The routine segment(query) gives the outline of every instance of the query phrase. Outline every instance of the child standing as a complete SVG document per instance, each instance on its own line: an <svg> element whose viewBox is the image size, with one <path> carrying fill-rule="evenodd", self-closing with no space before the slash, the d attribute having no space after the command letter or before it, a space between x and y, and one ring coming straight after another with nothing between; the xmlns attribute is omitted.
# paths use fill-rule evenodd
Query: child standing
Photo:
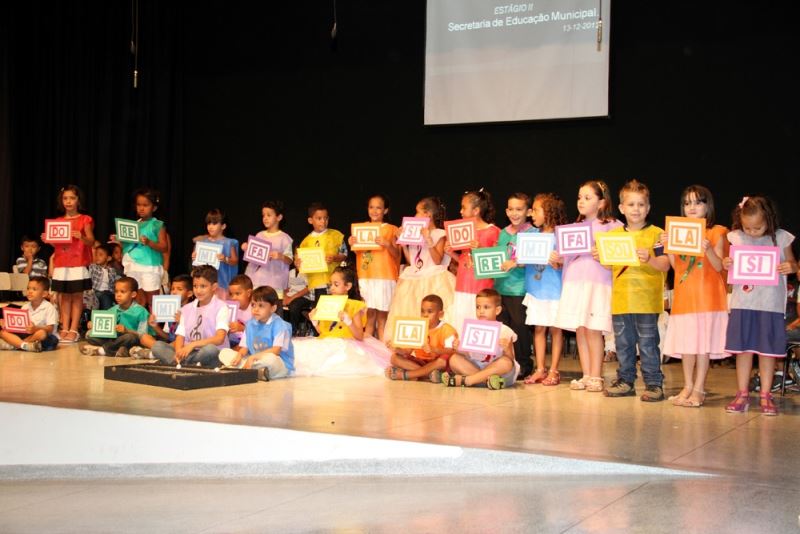
<svg viewBox="0 0 800 534"><path fill-rule="evenodd" d="M407 265L400 275L387 316L387 323L384 333L384 339L390 339L393 333L395 317L414 317L418 311L417 305L427 295L437 295L442 299L445 311L443 319L446 323L452 324L452 309L455 287L455 275L447 270L451 259L445 252L446 234L443 225L446 215L445 206L438 197L425 197L417 203L415 217L425 217L429 219L427 228L422 230L423 243L419 245L401 245Z"/></svg>
<svg viewBox="0 0 800 534"><path fill-rule="evenodd" d="M140 337L139 345L130 349L129 353L132 358L147 359L153 358L151 350L156 341L162 341L173 346L176 338L176 332L180 319L180 310L175 314L174 321L170 322L166 322L160 325L156 322L154 313L149 315L148 324L155 333L154 335L144 334ZM170 290L170 294L180 296L181 300L181 307L186 306L193 298L192 285L192 277L186 274L181 274L174 277L171 283Z"/></svg>
<svg viewBox="0 0 800 534"><path fill-rule="evenodd" d="M761 195L743 198L733 213L732 231L727 235L730 244L736 246L776 246L780 248L780 262L777 269L780 274L779 283L774 286L734 285L730 303L731 310L726 333L726 352L736 355L737 391L735 399L725 407L727 412L746 412L749 407L749 383L754 354L759 354L760 398L760 408L763 415L775 416L778 412L771 391L776 359L785 357L786 339L784 319L787 290L787 275L796 272L798 266L792 252L793 235L779 228L777 211L771 200ZM732 258L724 257L722 266L728 271L732 265Z"/></svg>
<svg viewBox="0 0 800 534"><path fill-rule="evenodd" d="M259 232L256 236L270 243L269 261L266 266L248 263L244 274L250 277L253 287L269 286L275 289L280 300L284 298L284 292L288 286L289 270L293 262L293 239L279 228L284 216L284 204L279 201L267 201L261 206L262 220L265 230ZM248 243L242 243L242 249L246 251ZM278 308L278 314L282 316L282 304Z"/></svg>
<svg viewBox="0 0 800 534"><path fill-rule="evenodd" d="M636 251L640 262L640 266L613 266L612 305L612 319L619 366L616 380L604 391L607 397L635 396L636 362L638 345L641 361L641 371L647 388L639 399L646 402L655 402L664 400L658 327L659 316L664 310L664 298L665 273L670 269L669 259L664 253L660 241L663 230L645 221L650 210L649 189L636 180L630 180L621 188L619 209L627 221L624 227L613 229L612 233L632 232L636 243Z"/></svg>
<svg viewBox="0 0 800 534"><path fill-rule="evenodd" d="M381 248L377 250L356 251L356 265L360 292L367 305L365 335L383 339L388 312L397 282L399 267L400 252L395 242L397 227L383 221L389 212L389 201L387 195L377 194L368 198L368 209L369 223L381 223L379 235L375 242ZM355 236L351 236L348 241L351 246L355 243Z"/></svg>
<svg viewBox="0 0 800 534"><path fill-rule="evenodd" d="M46 262L38 257L40 246L38 241L34 238L24 235L21 240L21 250L23 255L17 258L14 268L15 272L27 274L30 276L35 276L48 277L48 266Z"/></svg>
<svg viewBox="0 0 800 534"><path fill-rule="evenodd" d="M586 390L592 392L604 391L602 372L604 346L603 333L612 331L611 308L611 294L612 274L589 253L562 257L556 255L554 259L563 264L562 290L555 327L575 331L581 368L583 375L581 379L571 381L570 388L576 390ZM612 215L610 190L604 181L592 180L582 184L579 190L577 204L579 215L577 222L591 223L593 233L609 231L622 225Z"/></svg>
<svg viewBox="0 0 800 534"><path fill-rule="evenodd" d="M502 349L501 355L489 355L469 352L465 353L456 352L449 358L449 364L455 375L446 372L442 374L442 382L447 386L476 386L485 385L490 389L500 389L512 386L519 374L519 365L514 356L514 344L517 335L506 325L502 324L499 342ZM476 303L475 307L477 319L495 321L501 312L501 298L498 292L491 288L480 290L475 299Z"/></svg>
<svg viewBox="0 0 800 534"><path fill-rule="evenodd" d="M109 266L110 257L113 252L112 247L108 244L102 244L94 249L94 263L90 264L88 268L92 281L92 287L97 305L97 309L104 310L111 308L114 304L114 286L117 279L120 278L116 270Z"/></svg>
<svg viewBox="0 0 800 534"><path fill-rule="evenodd" d="M81 213L84 204L82 191L75 185L68 185L59 191L57 207L62 216L57 219L71 222L71 242L67 244L56 244L53 257L52 289L59 294L60 328L59 336L62 342L73 343L78 340L80 319L83 308L83 292L92 288L87 267L92 261L92 246L94 242L93 227L93 219L88 215Z"/></svg>
<svg viewBox="0 0 800 534"><path fill-rule="evenodd" d="M442 298L432 294L424 297L421 304L420 313L421 317L428 320L428 332L426 344L421 349L411 349L393 348L390 341L386 344L394 350L390 360L391 366L386 369L386 377L392 380L414 380L427 377L434 383L441 383L441 372L447 368L449 358L453 353L458 342L458 334L452 326L441 320L444 314Z"/></svg>
<svg viewBox="0 0 800 534"><path fill-rule="evenodd" d="M519 377L526 377L533 372L533 363L531 357L532 342L530 329L525 323L526 315L523 303L525 295L525 269L516 264L516 252L517 234L524 232L537 231L528 221L531 214L531 201L530 196L524 193L517 192L508 197L506 212L510 224L500 232L497 245L506 247L509 259L502 264L502 269L508 272L508 276L494 280L494 287L501 296L502 311L498 319L510 327L518 337L514 347L515 356L520 368Z"/></svg>
<svg viewBox="0 0 800 534"><path fill-rule="evenodd" d="M319 202L313 202L308 209L308 223L312 226L312 230L303 240L300 244L300 248L323 248L329 271L321 273L311 273L307 275L309 283L309 289L314 292L316 301L320 296L328 293L328 284L332 274L339 264L347 258L348 250L342 233L337 230L328 228L329 216L327 207ZM299 257L295 261L297 268L301 268L301 261Z"/></svg>
<svg viewBox="0 0 800 534"><path fill-rule="evenodd" d="M664 354L681 359L684 377L684 388L677 394L669 398L675 406L701 407L705 399L705 382L711 359L725 358L725 339L728 320L726 282L721 274L724 245L728 231L724 226L715 225L715 214L714 201L710 191L702 185L693 185L686 188L681 195L681 216L706 219L706 237L703 243L705 253L702 257L668 254L669 259L675 272L672 303L665 337ZM662 243L668 245L668 234L662 235Z"/></svg>
<svg viewBox="0 0 800 534"><path fill-rule="evenodd" d="M458 262L454 300L453 326L460 332L463 327L464 319L475 318L475 296L480 290L493 287L494 279L475 279L471 249L495 246L501 230L493 224L495 211L492 203L490 194L482 189L468 192L462 196L460 213L463 218L476 218L476 237L468 250L454 251L448 246L445 251Z"/></svg>
<svg viewBox="0 0 800 534"><path fill-rule="evenodd" d="M558 368L563 349L563 331L555 326L557 318L562 286L562 273L561 264L557 262L558 254L553 250L550 263L546 265L525 265L525 289L526 293L523 303L527 308L526 325L534 325L534 347L536 358L536 371L525 379L525 384L534 384L540 381L543 385L552 386L560 384L560 375ZM556 226L566 224L567 220L564 202L557 195L550 193L537 194L534 199L532 211L533 223L542 233L553 234ZM551 338L551 366L549 372L545 366L546 358L547 331L549 327Z"/></svg>
<svg viewBox="0 0 800 534"><path fill-rule="evenodd" d="M136 243L124 242L122 246L123 255L122 259L125 275L136 279L140 290L137 296L137 302L149 309L152 301L152 296L160 292L163 269L163 254L167 247L167 236L165 227L163 222L154 217L159 205L159 196L157 191L147 188L137 190L134 194L135 209L138 217L140 241Z"/></svg>
<svg viewBox="0 0 800 534"><path fill-rule="evenodd" d="M140 335L147 333L152 335L154 331L148 327L148 312L144 307L135 302L138 285L137 281L131 277L123 277L116 281L114 288L115 299L117 304L109 310L116 313L117 320L116 331L119 335L115 339L96 338L87 336L85 344L80 349L82 354L91 355L129 357L129 349L139 344ZM90 320L87 327L92 328Z"/></svg>
<svg viewBox="0 0 800 534"><path fill-rule="evenodd" d="M218 254L219 263L216 294L218 298L225 300L229 295L229 285L231 280L238 272L238 253L239 245L238 240L224 236L224 232L227 226L225 214L221 210L214 208L207 213L205 220L208 234L194 237L193 242L206 242L222 244L222 252ZM192 252L192 260L196 260L196 252Z"/></svg>
<svg viewBox="0 0 800 534"><path fill-rule="evenodd" d="M238 302L238 307L236 319L229 324L229 340L232 347L238 347L246 324L251 318L251 298L253 291L253 284L250 278L246 275L242 274L234 277L229 283L230 300Z"/></svg>
<svg viewBox="0 0 800 534"><path fill-rule="evenodd" d="M196 299L182 307L180 319L176 332L175 346L160 341L156 342L151 349L153 355L162 362L173 365L177 363L197 364L208 367L215 367L219 365L218 355L221 349L228 348L229 311L224 302L216 297L217 283L217 270L209 265L197 266L192 272L193 292Z"/></svg>
<svg viewBox="0 0 800 534"><path fill-rule="evenodd" d="M54 350L58 344L58 338L53 333L58 319L55 307L45 298L50 286L49 278L33 275L29 280L26 291L27 302L22 306L22 310L27 310L30 318L30 325L24 339L15 333L9 332L4 329L0 332L0 349L4 350L19 349L26 351L35 352Z"/></svg>

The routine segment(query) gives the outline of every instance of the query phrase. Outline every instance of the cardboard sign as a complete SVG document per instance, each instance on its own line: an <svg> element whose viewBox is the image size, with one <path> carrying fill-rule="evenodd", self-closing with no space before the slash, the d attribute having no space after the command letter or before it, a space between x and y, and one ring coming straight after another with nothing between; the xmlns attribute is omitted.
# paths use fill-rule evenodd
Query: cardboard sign
<svg viewBox="0 0 800 534"><path fill-rule="evenodd" d="M266 266L269 260L269 256L271 249L271 244L270 242L249 234L247 242L247 248L243 257L244 261L262 266Z"/></svg>
<svg viewBox="0 0 800 534"><path fill-rule="evenodd" d="M72 242L72 238L71 234L72 230L72 226L70 221L51 219L45 219L45 237L44 242L51 244L68 244Z"/></svg>
<svg viewBox="0 0 800 534"><path fill-rule="evenodd" d="M550 256L555 247L555 235L551 233L524 232L517 234L516 253L516 260L518 265L545 265L549 263Z"/></svg>
<svg viewBox="0 0 800 534"><path fill-rule="evenodd" d="M355 240L351 247L353 251L373 250L377 250L381 248L376 242L380 234L381 223L353 223L351 226L351 234Z"/></svg>
<svg viewBox="0 0 800 534"><path fill-rule="evenodd" d="M170 323L175 322L175 315L181 310L181 297L178 295L154 295L152 298L152 311L156 321L162 323Z"/></svg>
<svg viewBox="0 0 800 534"><path fill-rule="evenodd" d="M576 223L572 224L556 226L555 230L557 249L560 256L567 256L583 254L591 254L592 250L592 228L591 223Z"/></svg>
<svg viewBox="0 0 800 534"><path fill-rule="evenodd" d="M501 354L502 350L499 342L502 323L498 321L490 321L474 319L465 319L463 326L461 339L459 345L459 351L496 355Z"/></svg>
<svg viewBox="0 0 800 534"><path fill-rule="evenodd" d="M629 233L611 232L598 232L595 237L600 263L604 265L631 266L640 266L640 262L637 254L636 243L634 235Z"/></svg>
<svg viewBox="0 0 800 534"><path fill-rule="evenodd" d="M91 316L92 328L88 335L89 337L100 338L117 338L116 323L116 312L109 311L93 310Z"/></svg>
<svg viewBox="0 0 800 534"><path fill-rule="evenodd" d="M195 259L192 263L193 266L204 265L209 265L219 270L220 262L218 255L223 253L223 247L222 243L216 243L200 241L195 244Z"/></svg>
<svg viewBox="0 0 800 534"><path fill-rule="evenodd" d="M347 295L322 295L317 304L314 316L314 320L321 321L339 321L339 312L343 310L348 299Z"/></svg>
<svg viewBox="0 0 800 534"><path fill-rule="evenodd" d="M730 250L730 256L733 260L733 264L728 272L728 283L740 285L759 285L771 286L779 284L778 266L780 262L780 248L772 246L741 246L731 245Z"/></svg>
<svg viewBox="0 0 800 534"><path fill-rule="evenodd" d="M118 218L115 218L116 237L119 242L128 242L139 243L140 241L139 223L136 221Z"/></svg>
<svg viewBox="0 0 800 534"><path fill-rule="evenodd" d="M328 266L325 260L324 250L322 248L314 247L303 247L297 249L297 256L301 261L299 273L306 274L328 272Z"/></svg>
<svg viewBox="0 0 800 534"><path fill-rule="evenodd" d="M705 241L706 220L702 218L676 217L668 216L666 219L665 230L667 234L667 244L665 248L665 253L677 255L698 256L705 256L702 247L704 239Z"/></svg>
<svg viewBox="0 0 800 534"><path fill-rule="evenodd" d="M475 277L476 279L499 278L503 278L508 276L509 272L502 269L502 263L508 260L507 247L503 246L491 247L475 249L471 251Z"/></svg>
<svg viewBox="0 0 800 534"><path fill-rule="evenodd" d="M444 221L445 229L447 233L448 244L451 249L456 250L461 250L471 248L471 242L477 239L475 222L475 218L468 218L449 221Z"/></svg>
<svg viewBox="0 0 800 534"><path fill-rule="evenodd" d="M428 217L403 217L401 229L401 233L397 240L397 244L410 245L415 245L422 246L424 243L424 238L421 231L428 227L430 220Z"/></svg>
<svg viewBox="0 0 800 534"><path fill-rule="evenodd" d="M425 344L427 339L428 321L427 319L405 317L400 317L395 320L394 331L392 337L392 344L396 347L417 349L422 348Z"/></svg>
<svg viewBox="0 0 800 534"><path fill-rule="evenodd" d="M239 309L239 301L227 300L226 299L225 304L229 311L229 323L233 323L237 320Z"/></svg>
<svg viewBox="0 0 800 534"><path fill-rule="evenodd" d="M4 329L9 332L27 334L27 330L31 322L28 310L24 310L16 308L3 307Z"/></svg>

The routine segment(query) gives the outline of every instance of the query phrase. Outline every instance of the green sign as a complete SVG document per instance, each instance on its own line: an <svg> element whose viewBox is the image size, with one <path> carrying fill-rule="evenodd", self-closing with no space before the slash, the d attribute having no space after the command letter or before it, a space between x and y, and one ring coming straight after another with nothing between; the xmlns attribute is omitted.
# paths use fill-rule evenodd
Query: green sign
<svg viewBox="0 0 800 534"><path fill-rule="evenodd" d="M500 278L506 277L510 274L502 269L502 264L508 259L506 246L497 246L499 247L478 248L471 251L475 275L475 279Z"/></svg>

